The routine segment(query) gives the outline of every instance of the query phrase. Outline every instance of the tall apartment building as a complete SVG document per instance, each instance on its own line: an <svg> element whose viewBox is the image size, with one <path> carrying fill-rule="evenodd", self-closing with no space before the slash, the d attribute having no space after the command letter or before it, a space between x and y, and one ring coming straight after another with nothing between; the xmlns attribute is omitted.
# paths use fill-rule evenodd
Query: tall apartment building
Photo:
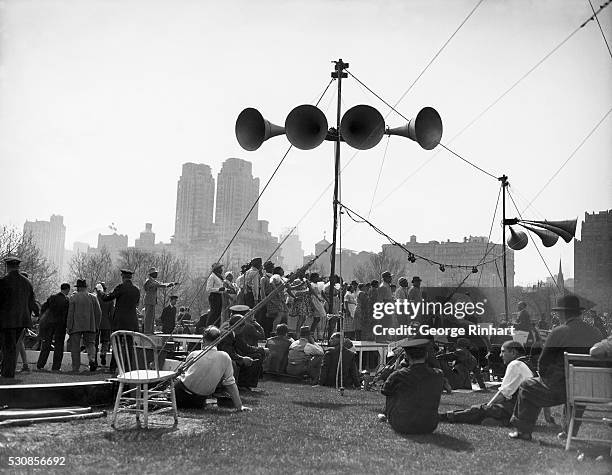
<svg viewBox="0 0 612 475"><path fill-rule="evenodd" d="M581 228L581 240L574 240L574 288L576 293L596 303L595 309L600 312L612 312L612 209L590 214L586 212Z"/></svg>
<svg viewBox="0 0 612 475"><path fill-rule="evenodd" d="M155 234L152 230L152 223L145 223L145 230L140 233L140 237L135 240L135 248L139 249L148 250L153 250L155 246Z"/></svg>
<svg viewBox="0 0 612 475"><path fill-rule="evenodd" d="M52 215L49 221L26 221L23 230L24 234L30 234L34 243L52 266L61 274L64 268L64 252L66 228L63 222L63 217L60 215Z"/></svg>
<svg viewBox="0 0 612 475"><path fill-rule="evenodd" d="M287 273L297 269L303 265L304 257L304 251L299 237L296 231L287 237L289 230L288 230L280 234L279 240L283 243L280 248L280 253L283 259L283 264L284 269Z"/></svg>
<svg viewBox="0 0 612 475"><path fill-rule="evenodd" d="M474 237L464 238L463 242L446 242L430 241L426 243L418 243L414 234L404 246L413 253L435 261L447 264L475 266L479 263L487 251L489 252L484 262L500 257L496 261L490 262L483 266L478 268L479 273L470 274L470 269L461 269L446 267L443 273L438 266L430 264L426 261L417 257L416 263L408 263L406 252L394 245L383 245L383 250L390 253L394 258L405 261L409 280L416 275L420 276L424 287L452 287L458 285L468 274L469 276L463 285L467 287L503 287L503 267L502 262L503 246L499 244L489 243L486 237ZM514 257L512 249L506 251L508 287L514 287Z"/></svg>
<svg viewBox="0 0 612 475"><path fill-rule="evenodd" d="M259 179L252 176L252 163L235 157L225 160L217 178L217 188L215 218L215 222L223 239L231 238L240 225L259 195ZM256 205L244 225L242 229L258 231L258 206Z"/></svg>
<svg viewBox="0 0 612 475"><path fill-rule="evenodd" d="M174 239L178 243L184 244L200 237L213 227L213 212L215 185L210 166L204 164L186 163L182 165L182 173L178 182Z"/></svg>

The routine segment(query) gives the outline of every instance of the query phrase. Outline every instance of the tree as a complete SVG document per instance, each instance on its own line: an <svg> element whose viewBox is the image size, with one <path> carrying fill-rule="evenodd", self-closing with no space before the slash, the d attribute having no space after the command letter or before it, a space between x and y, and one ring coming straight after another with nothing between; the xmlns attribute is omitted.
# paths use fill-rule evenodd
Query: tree
<svg viewBox="0 0 612 475"><path fill-rule="evenodd" d="M94 253L79 253L74 255L69 265L71 278L73 282L79 279L85 279L91 290L99 282L105 282L109 290L121 280L118 271L113 267L112 260L109 251L105 248L103 248Z"/></svg>
<svg viewBox="0 0 612 475"><path fill-rule="evenodd" d="M57 292L57 272L42 254L41 250L36 246L30 233L23 234L15 228L4 225L0 227L0 260L10 254L17 255L21 260L21 270L27 273L33 287L37 300L41 301L46 299L50 294Z"/></svg>
<svg viewBox="0 0 612 475"><path fill-rule="evenodd" d="M372 255L368 261L355 267L354 274L357 280L361 282L369 282L373 280L381 281L381 275L383 272L388 271L395 276L400 276L404 274L406 270L406 265L402 260L395 257L390 253L388 249L383 249L382 252Z"/></svg>

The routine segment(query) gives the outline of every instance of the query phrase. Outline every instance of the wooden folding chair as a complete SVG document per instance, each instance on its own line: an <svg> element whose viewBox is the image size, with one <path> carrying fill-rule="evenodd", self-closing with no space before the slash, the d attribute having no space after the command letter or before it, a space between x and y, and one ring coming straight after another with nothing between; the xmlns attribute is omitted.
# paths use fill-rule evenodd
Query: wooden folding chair
<svg viewBox="0 0 612 475"><path fill-rule="evenodd" d="M137 426L140 427L140 413L144 419L144 427L148 428L148 415L171 410L174 417L174 427L178 424L177 410L174 387L174 378L178 375L173 371L163 371L159 370L160 351L151 338L143 334L130 331L116 331L111 336L112 348L119 372L117 378L119 385L114 407L111 424L114 429L118 412L136 413ZM166 390L155 388L164 382L168 382L170 391L170 402L166 397ZM151 390L150 385L155 385ZM152 411L149 405L153 406Z"/></svg>
<svg viewBox="0 0 612 475"><path fill-rule="evenodd" d="M566 381L567 385L567 413L570 418L565 449L569 450L572 440L603 442L612 444L612 439L602 439L573 436L574 425L576 421L604 424L608 425L610 419L602 416L579 417L576 412L580 409L586 409L590 412L601 413L612 413L612 368L580 366L576 366L570 361L567 365ZM612 454L612 445L610 453Z"/></svg>

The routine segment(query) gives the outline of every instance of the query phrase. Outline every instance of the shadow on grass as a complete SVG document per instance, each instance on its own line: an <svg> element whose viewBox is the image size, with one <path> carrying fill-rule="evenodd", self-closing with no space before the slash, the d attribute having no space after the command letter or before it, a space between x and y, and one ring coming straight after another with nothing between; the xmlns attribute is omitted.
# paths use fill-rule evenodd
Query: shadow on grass
<svg viewBox="0 0 612 475"><path fill-rule="evenodd" d="M457 452L473 452L474 450L472 443L466 440L457 438L446 434L434 432L435 433L420 435L412 435L404 434L399 436L403 438L419 444L434 445Z"/></svg>
<svg viewBox="0 0 612 475"><path fill-rule="evenodd" d="M145 429L132 426L119 427L115 430L107 431L102 434L104 438L112 442L134 442L150 440L156 440L160 439L165 435L177 431L179 427L156 427Z"/></svg>
<svg viewBox="0 0 612 475"><path fill-rule="evenodd" d="M315 402L293 401L293 404L299 405L310 408L329 409L341 409L342 407L353 406L354 404L339 403L333 402Z"/></svg>

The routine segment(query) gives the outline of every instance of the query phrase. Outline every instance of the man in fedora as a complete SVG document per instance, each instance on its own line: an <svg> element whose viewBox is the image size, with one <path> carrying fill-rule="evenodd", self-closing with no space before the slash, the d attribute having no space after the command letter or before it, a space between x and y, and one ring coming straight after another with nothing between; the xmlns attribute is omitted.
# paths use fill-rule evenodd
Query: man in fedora
<svg viewBox="0 0 612 475"><path fill-rule="evenodd" d="M35 300L33 288L29 280L20 273L20 265L21 261L18 257L10 255L4 258L7 273L0 281L0 349L2 353L1 374L2 378L15 378L17 341L24 328L32 328L31 314L39 315L39 308Z"/></svg>
<svg viewBox="0 0 612 475"><path fill-rule="evenodd" d="M83 279L78 279L76 283L77 292L70 297L66 325L67 333L69 334L68 345L71 353L72 361L72 372L78 372L80 368L80 364L81 340L83 340L87 352L90 371L97 371L95 341L96 333L100 326L101 312L100 306L98 300L94 295L87 292L87 282Z"/></svg>
<svg viewBox="0 0 612 475"><path fill-rule="evenodd" d="M148 277L145 282L143 287L145 292L144 304L145 306L144 331L145 334L154 334L154 329L155 312L157 301L157 290L160 288L168 288L177 284L173 282L164 283L157 280L158 272L155 267L151 267L148 272Z"/></svg>
<svg viewBox="0 0 612 475"><path fill-rule="evenodd" d="M566 323L553 329L546 340L539 359L538 366L539 377L526 380L520 386L517 400L511 421L516 430L510 433L509 437L514 439L531 440L533 429L535 425L541 408L560 405L566 402L564 356L564 352L583 354L588 354L591 347L602 338L600 332L581 319L581 308L577 296L569 294L559 298L553 310L558 311Z"/></svg>

